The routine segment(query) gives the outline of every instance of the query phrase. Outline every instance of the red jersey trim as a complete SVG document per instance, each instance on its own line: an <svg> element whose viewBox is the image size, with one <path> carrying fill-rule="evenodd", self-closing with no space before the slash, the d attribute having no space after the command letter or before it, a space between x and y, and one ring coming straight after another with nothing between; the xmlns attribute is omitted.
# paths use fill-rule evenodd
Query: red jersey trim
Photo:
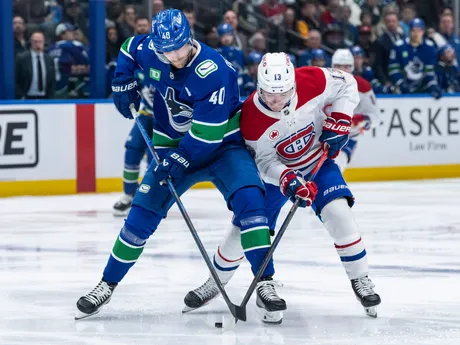
<svg viewBox="0 0 460 345"><path fill-rule="evenodd" d="M358 92L362 93L366 93L372 90L372 86L371 85L367 80L360 76L354 76L354 77L357 82Z"/></svg>

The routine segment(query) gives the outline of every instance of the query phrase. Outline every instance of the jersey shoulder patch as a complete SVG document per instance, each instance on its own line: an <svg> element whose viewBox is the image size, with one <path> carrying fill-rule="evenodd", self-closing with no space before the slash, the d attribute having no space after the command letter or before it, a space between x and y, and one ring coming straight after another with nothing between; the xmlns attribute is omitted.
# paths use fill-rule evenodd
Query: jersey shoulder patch
<svg viewBox="0 0 460 345"><path fill-rule="evenodd" d="M368 91L372 90L372 86L371 85L367 80L360 76L354 76L357 82L358 90L358 92L363 93L370 92Z"/></svg>
<svg viewBox="0 0 460 345"><path fill-rule="evenodd" d="M272 125L279 120L266 115L261 112L256 106L254 102L255 90L248 98L243 104L241 116L240 121L240 130L242 135L245 140L252 141L257 141L265 132L271 125Z"/></svg>
<svg viewBox="0 0 460 345"><path fill-rule="evenodd" d="M195 71L198 76L203 79L210 75L212 73L218 70L218 66L213 60L209 59L203 61L196 66Z"/></svg>
<svg viewBox="0 0 460 345"><path fill-rule="evenodd" d="M318 97L319 95L323 94L326 88L326 81L325 72L321 68L317 67L301 67L295 69L295 75L297 88L298 102L296 110L314 98Z"/></svg>
<svg viewBox="0 0 460 345"><path fill-rule="evenodd" d="M120 49L120 52L127 56L133 60L134 60L133 56L138 48L138 47L143 45L144 40L149 36L145 34L146 35L139 35L130 37L127 39L125 41L122 45Z"/></svg>

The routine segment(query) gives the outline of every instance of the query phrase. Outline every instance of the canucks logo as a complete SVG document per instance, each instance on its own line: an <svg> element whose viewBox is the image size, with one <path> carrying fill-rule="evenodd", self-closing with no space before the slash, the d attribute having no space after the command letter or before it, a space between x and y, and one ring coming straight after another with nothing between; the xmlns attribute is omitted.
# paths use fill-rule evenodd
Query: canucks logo
<svg viewBox="0 0 460 345"><path fill-rule="evenodd" d="M415 57L410 61L408 63L404 69L406 73L407 78L413 81L420 80L423 78L424 65L422 61L417 57Z"/></svg>
<svg viewBox="0 0 460 345"><path fill-rule="evenodd" d="M193 109L187 105L176 100L175 91L172 87L168 87L165 94L164 99L168 110L169 120L172 127L177 131L181 133L185 133L191 128L192 122L193 113Z"/></svg>

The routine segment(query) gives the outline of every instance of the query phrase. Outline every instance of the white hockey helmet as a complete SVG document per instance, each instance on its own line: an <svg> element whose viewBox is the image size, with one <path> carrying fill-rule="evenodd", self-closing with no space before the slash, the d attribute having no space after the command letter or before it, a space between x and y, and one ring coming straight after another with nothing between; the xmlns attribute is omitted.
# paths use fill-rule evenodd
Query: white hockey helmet
<svg viewBox="0 0 460 345"><path fill-rule="evenodd" d="M348 49L337 49L333 55L332 58L332 67L336 69L336 66L351 66L351 71L347 70L344 72L352 73L354 69L354 58L350 50Z"/></svg>
<svg viewBox="0 0 460 345"><path fill-rule="evenodd" d="M266 53L263 57L258 67L257 86L259 98L273 111L281 111L285 106L289 104L295 93L295 88L296 84L294 67L288 55L284 53Z"/></svg>

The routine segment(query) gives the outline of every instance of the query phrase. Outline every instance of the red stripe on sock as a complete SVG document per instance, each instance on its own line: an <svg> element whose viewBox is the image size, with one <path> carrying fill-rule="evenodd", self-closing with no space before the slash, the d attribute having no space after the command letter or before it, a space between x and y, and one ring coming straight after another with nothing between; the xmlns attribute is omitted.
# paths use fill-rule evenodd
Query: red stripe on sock
<svg viewBox="0 0 460 345"><path fill-rule="evenodd" d="M96 192L96 174L95 151L95 112L93 104L76 104L76 170L77 192Z"/></svg>
<svg viewBox="0 0 460 345"><path fill-rule="evenodd" d="M223 257L220 251L220 247L219 246L217 252L220 258L226 262L233 263L233 262L237 262L243 259L245 257L243 256L240 258L236 260L229 260Z"/></svg>
<svg viewBox="0 0 460 345"><path fill-rule="evenodd" d="M359 239L354 242L353 242L349 244L343 245L339 245L335 244L335 248L340 249L346 248L354 245L360 242L361 240L361 238L359 238Z"/></svg>

